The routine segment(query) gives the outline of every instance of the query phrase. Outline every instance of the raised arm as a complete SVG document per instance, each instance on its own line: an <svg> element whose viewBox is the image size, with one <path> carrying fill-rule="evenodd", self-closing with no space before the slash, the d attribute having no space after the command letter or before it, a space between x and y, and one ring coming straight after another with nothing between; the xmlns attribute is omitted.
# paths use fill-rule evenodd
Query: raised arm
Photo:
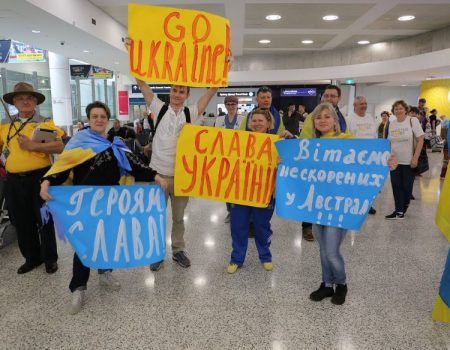
<svg viewBox="0 0 450 350"><path fill-rule="evenodd" d="M143 81L137 78L136 77L136 82L140 89L144 97L144 99L147 105L150 106L153 100L154 96L154 94L151 88ZM124 41L125 48L129 51L129 48L131 44L131 38L127 37Z"/></svg>
<svg viewBox="0 0 450 350"><path fill-rule="evenodd" d="M198 113L200 115L202 115L213 96L215 95L218 90L218 88L209 88L205 94L199 99L197 103Z"/></svg>

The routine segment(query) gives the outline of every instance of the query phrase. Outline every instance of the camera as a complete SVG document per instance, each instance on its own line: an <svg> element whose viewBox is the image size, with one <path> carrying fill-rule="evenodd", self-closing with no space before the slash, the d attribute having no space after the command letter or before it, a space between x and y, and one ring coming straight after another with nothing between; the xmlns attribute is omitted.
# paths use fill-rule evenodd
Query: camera
<svg viewBox="0 0 450 350"><path fill-rule="evenodd" d="M62 46L66 45L65 44L65 41L61 41L60 44Z"/></svg>

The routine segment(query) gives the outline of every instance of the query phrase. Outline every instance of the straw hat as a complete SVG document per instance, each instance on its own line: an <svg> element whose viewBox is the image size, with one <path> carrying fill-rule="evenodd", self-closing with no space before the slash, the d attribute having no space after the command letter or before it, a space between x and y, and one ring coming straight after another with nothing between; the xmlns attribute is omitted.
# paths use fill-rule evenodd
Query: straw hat
<svg viewBox="0 0 450 350"><path fill-rule="evenodd" d="M45 101L45 97L42 93L36 92L31 84L23 82L18 82L14 87L14 91L3 95L3 100L9 104L13 105L14 104L13 100L16 95L23 94L28 94L33 96L36 97L37 101L37 106Z"/></svg>

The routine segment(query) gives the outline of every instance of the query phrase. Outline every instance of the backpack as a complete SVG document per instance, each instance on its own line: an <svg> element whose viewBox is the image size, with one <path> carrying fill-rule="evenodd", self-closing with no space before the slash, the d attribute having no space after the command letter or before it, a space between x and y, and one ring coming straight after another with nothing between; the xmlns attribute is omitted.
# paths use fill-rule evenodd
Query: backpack
<svg viewBox="0 0 450 350"><path fill-rule="evenodd" d="M153 136L155 135L156 131L157 128L163 117L166 113L169 107L169 106L166 102L161 109L158 115L156 121L156 125L150 117L149 120L150 128ZM191 123L190 112L189 108L185 106L184 108L184 112L186 117L186 123Z"/></svg>

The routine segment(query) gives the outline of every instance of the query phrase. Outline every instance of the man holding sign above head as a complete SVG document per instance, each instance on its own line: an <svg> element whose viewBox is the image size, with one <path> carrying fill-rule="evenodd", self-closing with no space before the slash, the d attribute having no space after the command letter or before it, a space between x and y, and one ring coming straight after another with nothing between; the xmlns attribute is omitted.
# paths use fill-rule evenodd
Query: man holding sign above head
<svg viewBox="0 0 450 350"><path fill-rule="evenodd" d="M184 223L184 214L189 198L190 197L176 196L174 192L174 178L175 160L177 140L182 128L185 123L194 123L197 119L205 110L212 97L216 94L218 88L209 88L196 104L185 106L185 102L189 98L190 92L190 86L172 85L170 91L170 101L167 105L157 97L149 86L143 81L136 78L137 83L141 90L147 105L154 113L157 116L154 125L154 135L152 143L152 155L150 165L161 176L168 181L169 186L166 195L166 203L170 196L172 207L172 246L173 260L181 266L185 268L190 267L191 263L185 252L185 247L184 234L185 230ZM158 271L162 266L163 261L151 265L151 271Z"/></svg>
<svg viewBox="0 0 450 350"><path fill-rule="evenodd" d="M96 101L86 106L86 114L90 125L90 129L80 131L71 138L64 151L45 176L41 184L41 197L45 200L53 200L49 192L49 186L62 185L68 178L73 170L73 185L118 185L122 175L133 175L138 181L155 182L161 185L164 190L167 186L166 180L159 176L128 149L119 137L115 137L112 143L107 140L106 130L110 116L109 108L104 103ZM72 296L69 313L74 315L80 311L83 303L84 295L91 269L83 265L79 257L75 252L73 262L73 275L69 286ZM120 284L112 275L110 270L100 270L100 284L112 290L120 290Z"/></svg>

